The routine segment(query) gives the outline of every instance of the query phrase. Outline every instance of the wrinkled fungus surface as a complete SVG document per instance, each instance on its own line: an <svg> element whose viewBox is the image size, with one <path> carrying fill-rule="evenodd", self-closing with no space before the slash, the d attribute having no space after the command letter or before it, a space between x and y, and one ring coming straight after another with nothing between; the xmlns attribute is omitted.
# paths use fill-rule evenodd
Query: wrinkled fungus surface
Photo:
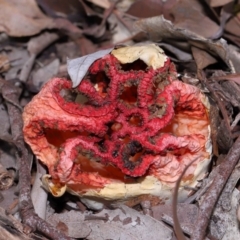
<svg viewBox="0 0 240 240"><path fill-rule="evenodd" d="M26 141L31 147L36 156L48 167L50 177L45 183L54 195L59 196L67 189L71 192L83 196L92 196L99 199L112 200L122 200L143 195L153 195L159 197L164 203L171 198L172 190L176 181L187 164L197 157L198 159L188 170L181 185L195 186L197 179L202 178L207 169L211 153L210 132L208 115L209 105L207 99L198 88L184 83L178 80L175 67L163 53L158 53L161 58L162 66L153 67L150 62L151 56L143 57L139 56L132 60L120 58L117 49L111 53L93 63L85 77L77 88L73 89L71 82L65 79L55 78L50 80L25 108L23 116L24 122L24 136ZM180 199L186 198L188 191L181 187Z"/></svg>

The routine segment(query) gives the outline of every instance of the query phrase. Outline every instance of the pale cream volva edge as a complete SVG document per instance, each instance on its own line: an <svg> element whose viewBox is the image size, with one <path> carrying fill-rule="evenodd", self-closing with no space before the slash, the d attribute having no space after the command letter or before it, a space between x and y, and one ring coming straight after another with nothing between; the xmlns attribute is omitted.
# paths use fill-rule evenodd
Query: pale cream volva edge
<svg viewBox="0 0 240 240"><path fill-rule="evenodd" d="M158 68L159 68L163 67L168 58L164 53L163 49L162 49L158 46L154 44L149 44L145 45L142 45L128 46L112 50L111 54L115 56L122 64L131 63L139 59L143 61L149 66L153 67L154 70Z"/></svg>

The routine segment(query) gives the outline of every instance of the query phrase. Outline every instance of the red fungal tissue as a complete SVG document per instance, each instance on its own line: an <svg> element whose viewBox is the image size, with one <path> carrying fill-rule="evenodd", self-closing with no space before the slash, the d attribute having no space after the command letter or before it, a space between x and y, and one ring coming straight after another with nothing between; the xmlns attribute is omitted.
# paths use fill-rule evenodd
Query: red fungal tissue
<svg viewBox="0 0 240 240"><path fill-rule="evenodd" d="M95 61L89 68L84 78L76 88L72 88L72 82L66 79L55 78L50 80L25 108L23 112L25 141L29 144L35 156L48 167L49 173L43 182L46 188L56 196L60 196L66 190L81 197L98 199L99 201L106 200L125 201L142 196L159 198L162 203L171 201L171 196L175 183L187 164L194 159L198 158L187 171L183 178L179 191L180 201L185 199L189 193L183 186L195 186L198 180L204 177L211 158L211 148L209 118L209 104L207 99L197 87L186 84L177 79L177 73L174 65L158 46L151 44L143 46L122 47L114 50L102 58Z"/></svg>

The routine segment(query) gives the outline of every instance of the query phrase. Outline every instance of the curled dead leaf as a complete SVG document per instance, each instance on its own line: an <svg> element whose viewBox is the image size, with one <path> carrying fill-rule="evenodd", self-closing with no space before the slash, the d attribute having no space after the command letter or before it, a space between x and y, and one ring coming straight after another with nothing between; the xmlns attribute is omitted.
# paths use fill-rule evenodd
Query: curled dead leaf
<svg viewBox="0 0 240 240"><path fill-rule="evenodd" d="M171 21L167 20L162 16L159 16L150 18L138 20L135 24L136 27L147 34L151 40L155 41L168 40L174 40L171 41L173 45L178 43L179 40L184 40L189 46L194 46L210 53L211 55L220 57L226 64L233 73L240 70L239 59L239 55L237 50L227 44L225 40L221 38L220 40L214 41L201 36L189 30L174 25Z"/></svg>
<svg viewBox="0 0 240 240"><path fill-rule="evenodd" d="M49 29L54 28L55 24L52 19L45 16L40 10L34 0L25 0L21 1L9 0L0 0L0 32L6 32L8 36L16 37L31 36L36 34L45 29Z"/></svg>

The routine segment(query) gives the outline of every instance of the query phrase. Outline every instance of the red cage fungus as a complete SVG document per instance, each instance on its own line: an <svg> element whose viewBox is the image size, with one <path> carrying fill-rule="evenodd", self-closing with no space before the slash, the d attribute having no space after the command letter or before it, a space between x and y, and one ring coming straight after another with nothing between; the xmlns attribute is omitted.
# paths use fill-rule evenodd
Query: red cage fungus
<svg viewBox="0 0 240 240"><path fill-rule="evenodd" d="M197 180L203 177L211 157L211 150L210 131L208 114L209 104L207 99L198 88L184 83L178 80L175 67L159 48L154 45L120 48L93 63L79 86L73 89L69 80L56 78L50 80L25 108L23 115L25 140L31 147L36 156L48 167L50 177L43 182L54 195L59 196L66 190L81 196L107 200L126 200L144 195L158 197L163 202L169 201L176 181L187 164L197 157L197 161L192 164L184 178L180 190L180 200L185 199L189 192L183 186L195 186Z"/></svg>

